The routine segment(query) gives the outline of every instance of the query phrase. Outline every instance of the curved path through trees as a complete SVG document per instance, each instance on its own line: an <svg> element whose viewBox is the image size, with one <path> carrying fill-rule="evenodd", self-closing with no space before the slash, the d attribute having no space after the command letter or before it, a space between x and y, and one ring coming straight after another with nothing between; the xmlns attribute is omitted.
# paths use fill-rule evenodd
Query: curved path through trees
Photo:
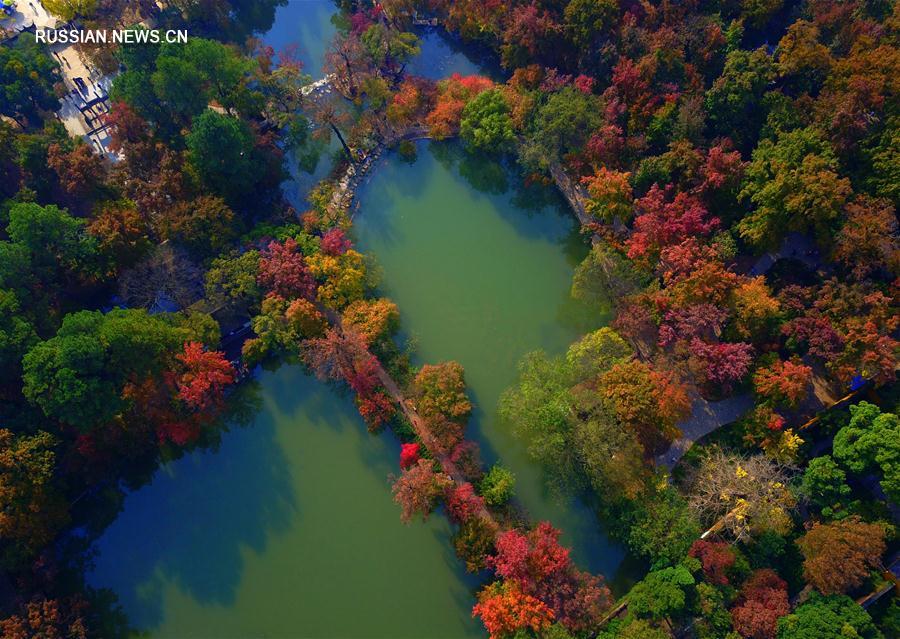
<svg viewBox="0 0 900 639"><path fill-rule="evenodd" d="M695 441L725 425L736 420L754 407L753 398L747 393L738 394L719 401L711 402L703 398L695 392L692 398L691 415L678 425L682 435L670 445L669 449L656 458L656 464L671 470L691 447ZM588 226L595 221L586 211L585 202L589 199L583 187L572 180L559 163L555 163L550 166L551 175L558 188L569 204L571 209L583 226ZM640 354L644 350L639 344L634 344L636 352ZM598 235L594 234L591 241L595 243L602 241Z"/></svg>

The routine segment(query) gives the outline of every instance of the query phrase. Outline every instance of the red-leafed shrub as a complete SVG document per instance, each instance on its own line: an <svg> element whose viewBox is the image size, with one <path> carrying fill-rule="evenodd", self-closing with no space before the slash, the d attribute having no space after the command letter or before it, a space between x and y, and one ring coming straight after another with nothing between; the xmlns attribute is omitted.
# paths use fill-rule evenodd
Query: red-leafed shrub
<svg viewBox="0 0 900 639"><path fill-rule="evenodd" d="M712 542L700 539L694 542L689 552L690 556L700 560L703 570L705 579L710 583L716 585L727 585L729 581L727 571L735 564L735 555L729 544L722 542Z"/></svg>
<svg viewBox="0 0 900 639"><path fill-rule="evenodd" d="M741 589L737 604L731 611L733 627L740 634L748 639L775 639L777 627L777 620L790 612L786 583L772 569L761 569L754 572Z"/></svg>
<svg viewBox="0 0 900 639"><path fill-rule="evenodd" d="M297 242L292 238L288 238L282 243L273 240L261 255L259 265L258 282L264 289L275 293L286 299L301 297L311 299L315 298L316 286L315 281L307 266L304 257L298 249Z"/></svg>
<svg viewBox="0 0 900 639"><path fill-rule="evenodd" d="M332 228L325 233L322 237L321 244L322 251L329 255L340 255L346 252L352 245L351 241L347 238L344 232L339 228Z"/></svg>
<svg viewBox="0 0 900 639"><path fill-rule="evenodd" d="M476 494L473 485L467 482L463 484L454 486L448 493L446 503L447 512L452 520L459 524L471 518L483 509L485 505L482 497Z"/></svg>
<svg viewBox="0 0 900 639"><path fill-rule="evenodd" d="M401 445L400 464L401 469L406 469L416 464L420 457L420 445L417 443L405 443Z"/></svg>

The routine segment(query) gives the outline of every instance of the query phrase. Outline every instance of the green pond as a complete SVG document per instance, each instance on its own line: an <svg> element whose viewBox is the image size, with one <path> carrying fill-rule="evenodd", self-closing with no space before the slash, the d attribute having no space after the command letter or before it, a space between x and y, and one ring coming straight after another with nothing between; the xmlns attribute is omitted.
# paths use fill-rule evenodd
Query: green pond
<svg viewBox="0 0 900 639"><path fill-rule="evenodd" d="M352 402L343 394L311 378L296 366L283 366L275 372L259 372L242 392L258 395L259 409L247 425L228 428L215 448L191 453L160 468L146 485L128 494L116 519L95 542L88 584L114 592L132 627L149 637L465 638L486 636L470 612L479 581L465 572L451 549L451 529L442 512L406 527L399 522L399 508L392 502L388 474L398 472L399 443L389 434L369 435ZM548 519L561 528L580 565L613 578L622 563L623 551L608 542L592 513L579 502L561 503L544 492L540 472L495 413L499 395L515 378L516 363L524 353L539 348L559 353L581 333L607 319L600 314L587 315L567 298L573 269L586 250L572 218L553 191L523 188L518 173L493 161L464 156L457 145L420 143L418 159L410 165L395 156L384 157L361 190L355 224L360 247L375 254L384 271L384 292L399 303L405 331L417 338L417 363L456 359L464 365L476 409L468 431L482 446L487 462L500 458L517 474L517 496L534 518ZM331 36L332 2L292 0L278 10L273 28L264 38L276 48L302 39L301 57L312 72ZM414 70L434 76L455 71L476 73L476 64L433 31L426 34ZM298 182L286 195L301 205L307 185Z"/></svg>
<svg viewBox="0 0 900 639"><path fill-rule="evenodd" d="M132 626L152 637L484 637L484 632L470 614L478 579L465 573L452 551L450 525L441 513L409 526L401 525L387 477L396 470L400 446L391 435L369 436L350 399L309 377L297 366L283 366L274 372L260 371L245 392L258 394L260 406L250 424L227 429L215 449L195 452L163 466L148 484L126 496L118 516L94 544L95 556L88 583L115 592ZM613 576L622 560L621 550L607 542L594 516L580 502L562 504L543 492L540 473L495 414L498 395L513 381L518 357L535 347L558 353L587 326L603 321L602 315L587 317L567 299L572 269L586 251L571 218L552 191L523 189L516 173L493 162L468 158L455 145L420 143L418 159L410 165L393 156L384 158L361 190L355 224L361 247L376 254L383 268L385 292L400 304L405 329L417 336L419 361L459 360L465 367L476 409L469 433L481 442L488 462L500 457L516 474L518 496L534 518L548 519L562 529L581 566Z"/></svg>
<svg viewBox="0 0 900 639"><path fill-rule="evenodd" d="M393 154L382 159L360 191L353 224L360 249L375 256L383 271L383 293L399 305L403 325L416 347L416 364L455 360L463 365L475 409L468 433L481 444L485 462L499 459L517 475L517 495L533 519L547 519L564 531L563 537L580 565L613 579L623 560L623 551L607 540L594 514L578 500L563 503L545 490L542 473L497 415L498 398L515 381L517 363L526 352L539 349L559 354L582 333L609 320L605 313L579 308L568 295L575 265L587 254L586 242L579 236L577 224L561 197L551 188L525 187L519 173L494 160L469 156L455 143L418 142L416 160L410 164Z"/></svg>
<svg viewBox="0 0 900 639"><path fill-rule="evenodd" d="M470 614L477 582L464 572L450 545L451 526L440 513L425 522L402 526L387 476L396 471L400 445L389 434L369 436L351 400L292 366L283 366L276 372L261 372L255 381L262 405L251 425L226 431L217 450L190 454L161 468L149 484L126 497L122 512L96 544L95 566L88 576L91 586L109 588L117 595L131 626L155 638L298 637L320 638L483 637L484 632Z"/></svg>

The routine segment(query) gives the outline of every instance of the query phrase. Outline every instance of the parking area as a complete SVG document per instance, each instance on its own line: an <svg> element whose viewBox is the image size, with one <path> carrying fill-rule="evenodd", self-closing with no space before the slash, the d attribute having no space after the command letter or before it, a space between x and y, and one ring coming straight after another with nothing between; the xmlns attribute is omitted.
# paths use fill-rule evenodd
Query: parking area
<svg viewBox="0 0 900 639"><path fill-rule="evenodd" d="M61 107L56 114L71 135L83 137L95 151L115 161L118 157L109 150L109 133L103 115L109 111L108 91L112 78L104 75L92 67L81 57L74 44L55 44L48 47L51 54L58 62L66 92L61 101ZM36 28L63 28L68 26L50 15L38 0L17 0L11 17L2 23L3 27L18 32L32 30Z"/></svg>

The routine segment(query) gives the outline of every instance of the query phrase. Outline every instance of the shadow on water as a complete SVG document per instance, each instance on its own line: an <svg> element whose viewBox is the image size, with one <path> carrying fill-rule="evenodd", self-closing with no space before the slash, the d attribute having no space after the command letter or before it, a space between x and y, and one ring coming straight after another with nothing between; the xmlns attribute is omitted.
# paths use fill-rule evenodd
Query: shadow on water
<svg viewBox="0 0 900 639"><path fill-rule="evenodd" d="M579 233L578 224L552 186L526 183L522 173L508 158L469 154L458 141L417 143L417 162L408 167L389 154L360 193L356 231L362 249L374 253L385 273L384 293L394 299L402 310L405 330L418 336L419 348L412 358L415 364L455 359L465 367L469 394L474 407L467 432L481 446L483 458L488 465L499 459L517 475L517 495L533 519L548 519L564 531L564 541L573 547L573 555L582 567L611 576L623 560L623 550L608 540L591 507L582 499L549 494L541 467L529 458L524 445L496 413L500 393L515 381L517 363L527 352L543 348L552 354L563 352L571 341L608 321L608 309L587 308L570 298L572 268L588 254L588 243Z"/></svg>
<svg viewBox="0 0 900 639"><path fill-rule="evenodd" d="M434 159L438 164L479 193L491 195L503 195L509 190L508 171L500 158L484 154L469 153L459 141L430 141L427 146L428 156Z"/></svg>
<svg viewBox="0 0 900 639"><path fill-rule="evenodd" d="M406 215L403 202L421 200L435 180L435 172L441 167L453 182L466 185L479 196L474 198L476 204L483 196L517 234L530 238L553 241L561 246L569 264L574 266L582 261L589 251L589 247L561 197L552 186L527 183L512 158L470 153L457 141L437 141L421 140L416 143L416 159L410 163L402 161L395 152L387 152L374 173L359 189L357 201L366 203L357 214L366 218L367 233L376 234L383 243L401 245L408 241L398 219L397 209ZM372 186L377 178L377 187Z"/></svg>
<svg viewBox="0 0 900 639"><path fill-rule="evenodd" d="M510 225L511 229L521 236L557 242L569 251L578 243L582 244L583 257L588 251L587 241L580 235L577 222L570 212L565 202L554 186L537 183L529 183L513 156L470 152L459 140L428 142L427 152L460 183L464 183L476 192L487 196L495 212Z"/></svg>
<svg viewBox="0 0 900 639"><path fill-rule="evenodd" d="M154 637L202 637L291 636L392 638L427 636L452 638L481 636L477 622L471 618L472 595L479 583L452 554L451 527L441 515L403 527L391 497L388 475L397 471L400 443L389 433L369 435L349 396L321 384L298 367L284 365L275 372L257 371L257 381L248 385L262 390L263 404L249 428L233 428L222 436L217 452L194 452L163 466L146 486L125 496L120 515L95 543L96 561L86 578L101 599L114 591L130 625ZM118 621L114 604L109 601L110 629ZM356 615L345 615L347 603L352 601ZM394 605L399 599L406 603L403 609ZM123 636L111 630L105 636Z"/></svg>
<svg viewBox="0 0 900 639"><path fill-rule="evenodd" d="M420 54L410 62L407 68L408 73L436 80L445 78L455 73L462 75L485 75L496 81L502 82L508 76L498 64L496 55L487 48L465 43L458 39L450 36L442 29L423 28L415 30L420 39Z"/></svg>
<svg viewBox="0 0 900 639"><path fill-rule="evenodd" d="M150 484L126 497L127 505L97 544L98 561L91 580L108 586L117 593L133 624L143 630L160 626L164 619L163 591L167 583L173 583L201 604L232 605L243 570L242 548L248 548L260 554L272 536L284 531L299 514L292 486L291 467L275 437L275 422L269 413L259 413L252 429L235 429L224 437L218 449L193 452L160 468Z"/></svg>

